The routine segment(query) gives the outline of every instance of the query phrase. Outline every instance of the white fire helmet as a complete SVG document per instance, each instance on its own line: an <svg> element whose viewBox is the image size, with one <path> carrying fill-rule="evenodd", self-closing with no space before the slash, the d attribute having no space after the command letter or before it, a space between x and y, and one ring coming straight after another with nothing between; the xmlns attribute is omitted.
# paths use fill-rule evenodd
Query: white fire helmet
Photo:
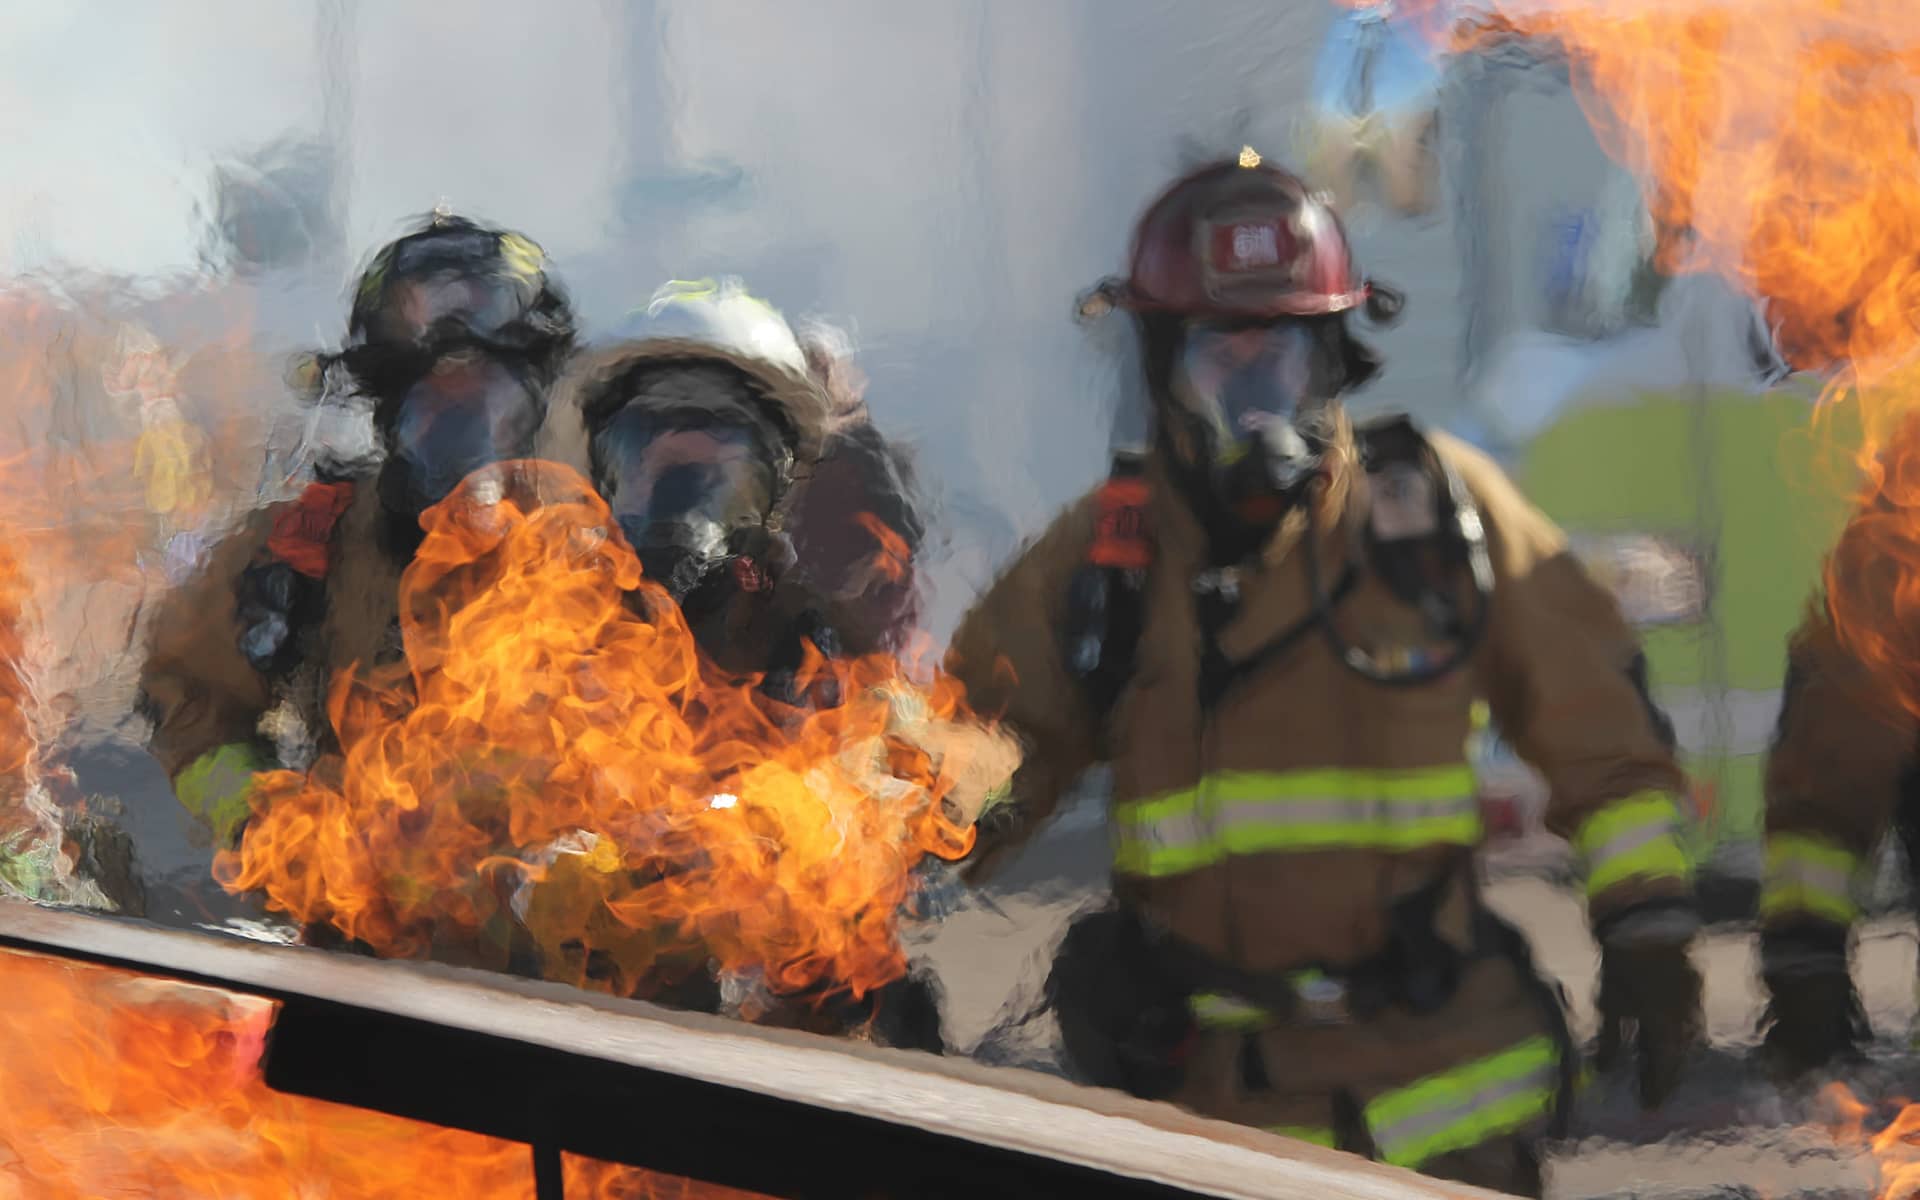
<svg viewBox="0 0 1920 1200"><path fill-rule="evenodd" d="M808 364L797 336L780 312L768 303L750 294L738 277L724 277L720 280L672 281L659 288L643 313L635 313L619 332L626 338L679 338L710 344L742 357L761 360L802 377L808 375Z"/></svg>

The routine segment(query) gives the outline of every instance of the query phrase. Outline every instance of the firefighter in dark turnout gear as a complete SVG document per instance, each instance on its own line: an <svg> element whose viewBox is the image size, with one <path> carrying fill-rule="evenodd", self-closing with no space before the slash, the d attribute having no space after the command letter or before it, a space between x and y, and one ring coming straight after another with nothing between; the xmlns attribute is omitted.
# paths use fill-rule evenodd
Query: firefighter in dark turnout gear
<svg viewBox="0 0 1920 1200"><path fill-rule="evenodd" d="M1028 752L1006 803L982 819L979 875L1036 828L1090 762L1112 763L1115 907L1070 932L1049 985L1076 1068L1102 1082L1428 1172L1512 1191L1539 1192L1535 1141L1565 1109L1575 1069L1558 1000L1529 964L1524 940L1485 908L1471 863L1483 831L1464 747L1477 697L1552 786L1551 822L1579 851L1607 971L1601 1002L1614 1054L1634 1032L1645 1100L1661 1100L1699 1029L1699 983L1686 954L1697 924L1676 799L1682 780L1642 687L1637 642L1608 595L1575 564L1559 531L1486 459L1458 441L1393 420L1354 430L1339 401L1378 367L1345 323L1356 308L1388 320L1398 297L1355 277L1336 217L1297 180L1249 151L1180 180L1151 205L1135 236L1130 275L1086 296L1083 315L1118 306L1137 320L1154 420L1152 442L1092 496L1074 505L1016 560L961 624L947 660L979 712L1002 715Z"/></svg>
<svg viewBox="0 0 1920 1200"><path fill-rule="evenodd" d="M178 800L208 826L217 845L231 845L246 817L249 780L257 771L305 764L282 761L268 714L292 714L314 751L332 748L323 702L333 674L355 663L368 666L398 658L398 579L422 538L418 517L477 467L529 455L544 416L546 391L573 344L573 317L564 294L547 273L542 251L520 235L438 214L423 227L380 250L357 286L345 349L322 360L369 403L383 456L377 463L320 463L317 479L299 498L254 512L214 550L203 571L168 596L151 627L141 679L142 704L153 722L151 749L172 778Z"/></svg>
<svg viewBox="0 0 1920 1200"><path fill-rule="evenodd" d="M1920 724L1842 635L1828 592L1815 596L1789 643L1782 703L1766 767L1764 872L1760 900L1762 982L1768 995L1762 1052L1776 1071L1785 1076L1857 1062L1872 1031L1850 974L1853 933L1880 849L1890 831L1903 842L1910 888L1920 856ZM1873 520L1898 517L1892 501L1881 495L1864 507L1844 529L1828 562L1829 586L1850 588L1856 602L1881 603L1889 613L1903 563L1884 554L1870 530ZM1884 625L1888 618L1860 620L1859 640L1893 642Z"/></svg>

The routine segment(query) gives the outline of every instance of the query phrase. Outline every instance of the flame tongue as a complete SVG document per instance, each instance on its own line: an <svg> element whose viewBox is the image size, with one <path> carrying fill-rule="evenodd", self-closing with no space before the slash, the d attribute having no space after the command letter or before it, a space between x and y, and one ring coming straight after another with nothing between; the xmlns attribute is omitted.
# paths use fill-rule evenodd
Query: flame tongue
<svg viewBox="0 0 1920 1200"><path fill-rule="evenodd" d="M1877 1111L1862 1101L1844 1084L1834 1082L1823 1089L1820 1096L1826 1130L1841 1146L1863 1148L1871 1154L1879 1176L1874 1200L1911 1200L1920 1193L1920 1106L1899 1099L1877 1107L1881 1110L1893 1109L1893 1118L1877 1131L1869 1127Z"/></svg>
<svg viewBox="0 0 1920 1200"><path fill-rule="evenodd" d="M1641 174L1665 270L1712 270L1764 300L1778 345L1795 367L1827 373L1818 419L1831 443L1846 442L1864 483L1861 515L1847 528L1827 572L1828 601L1842 642L1874 671L1880 688L1909 714L1920 717L1920 634L1920 590L1906 583L1920 564L1920 498L1915 489L1920 428L1909 423L1920 389L1920 136L1916 135L1915 83L1920 63L1909 0L1764 0L1758 3L1531 4L1455 28L1452 47L1465 50L1513 35L1558 45L1567 54L1583 105L1608 153Z"/></svg>
<svg viewBox="0 0 1920 1200"><path fill-rule="evenodd" d="M1820 369L1846 362L1869 367L1906 356L1917 334L1902 298L1911 294L1920 239L1920 144L1914 138L1914 51L1895 47L1911 9L1897 0L1780 0L1750 5L1657 5L1623 16L1618 7L1564 6L1463 29L1466 43L1513 33L1557 43L1568 53L1587 114L1608 153L1646 175L1649 208L1661 233L1661 265L1669 270L1711 268L1767 299L1786 355L1800 368Z"/></svg>
<svg viewBox="0 0 1920 1200"><path fill-rule="evenodd" d="M955 858L971 847L972 831L942 805L966 756L848 753L848 748L900 743L894 692L912 689L934 722L957 718L957 686L941 677L924 686L888 657L832 665L812 658L802 675L834 671L846 703L816 715L781 709L705 665L678 611L650 584L589 485L563 466L513 463L470 481L425 517L426 537L400 588L407 666L337 681L329 707L343 757L306 778L283 771L262 779L241 849L218 860L215 873L230 890L264 889L272 904L308 922L325 922L387 954L446 956L462 946L470 958L500 966L535 951L548 974L625 993L650 995L707 970L762 975L777 993L866 992L905 973L897 917L916 863L928 853ZM622 601L634 587L648 589L650 624Z"/></svg>
<svg viewBox="0 0 1920 1200"><path fill-rule="evenodd" d="M274 1007L265 1001L83 965L0 950L0 984L9 1000L0 1016L0 1079L8 1099L0 1110L0 1195L59 1200L112 1196L195 1197L274 1200L326 1195L381 1200L430 1195L496 1200L525 1200L535 1193L528 1147L276 1092L266 1087L258 1066ZM565 1193L614 1200L675 1197L751 1200L750 1194L598 1162L569 1160Z"/></svg>

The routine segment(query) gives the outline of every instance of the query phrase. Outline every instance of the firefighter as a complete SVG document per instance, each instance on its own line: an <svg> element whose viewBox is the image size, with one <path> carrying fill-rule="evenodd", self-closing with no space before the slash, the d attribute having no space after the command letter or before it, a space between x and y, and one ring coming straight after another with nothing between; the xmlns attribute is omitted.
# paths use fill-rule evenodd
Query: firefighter
<svg viewBox="0 0 1920 1200"><path fill-rule="evenodd" d="M873 649L902 650L919 627L920 600L917 565L929 532L929 519L913 456L903 445L884 436L873 421L865 400L865 377L854 360L851 340L842 330L814 321L799 333L810 371L825 387L832 406L832 424L821 456L793 501L790 522L798 570L812 589L835 607L842 625L870 634Z"/></svg>
<svg viewBox="0 0 1920 1200"><path fill-rule="evenodd" d="M706 658L733 676L756 679L776 719L840 701L830 676L803 685L802 665L811 653L830 658L871 653L898 644L902 633L898 606L867 604L869 588L822 585L866 578L850 559L885 556L905 576L922 530L910 491L898 476L853 469L832 495L803 500L824 462L842 463L847 438L887 463L885 443L834 397L833 378L808 356L779 312L731 280L668 283L618 342L580 355L556 390L538 456L575 466L600 492L650 580L678 607ZM668 1003L835 1034L862 1028L887 1044L939 1052L943 1048L937 994L930 976L916 972L863 997L776 997L743 980L714 978L698 961L644 959L646 975L631 978L620 958L631 932L606 919L587 929L542 919L544 882L524 889L521 912L549 959L567 973L600 971L624 991ZM807 549L845 551L807 569L796 556L796 515L805 503ZM563 888L581 860L559 857L546 876ZM644 617L650 602L644 589L632 601ZM858 518L879 513L884 533ZM907 728L907 740L930 740Z"/></svg>
<svg viewBox="0 0 1920 1200"><path fill-rule="evenodd" d="M438 213L428 223L380 250L358 284L345 348L322 363L366 401L383 455L379 461L320 461L316 480L296 499L257 510L213 550L201 572L167 597L152 623L140 683L143 708L154 725L149 746L169 775L180 803L206 827L217 847L233 844L247 815L247 789L255 771L306 765L316 752L332 748L323 706L328 685L337 670L398 659L398 579L423 537L418 517L478 466L527 456L545 416L545 393L572 348L574 321L565 293L548 275L541 250L521 235Z"/></svg>
<svg viewBox="0 0 1920 1200"><path fill-rule="evenodd" d="M1782 701L1765 772L1764 865L1759 905L1761 973L1769 1004L1762 1019L1764 1057L1783 1078L1858 1061L1871 1029L1852 980L1850 958L1853 927L1861 914L1857 898L1870 883L1875 855L1890 827L1897 830L1910 865L1920 861L1920 788L1920 728L1888 688L1877 683L1866 664L1843 642L1827 594L1816 595L1789 643ZM1899 563L1877 553L1859 516L1843 532L1828 569L1858 597L1894 594Z"/></svg>
<svg viewBox="0 0 1920 1200"><path fill-rule="evenodd" d="M581 467L608 501L649 577L667 589L710 658L735 673L771 672L770 684L789 680L806 641L827 655L861 655L900 644L910 623L913 559L924 535L917 496L899 455L835 386L833 368L807 351L778 311L730 280L670 283L660 290L626 339L582 357L556 396L540 454Z"/></svg>
<svg viewBox="0 0 1920 1200"><path fill-rule="evenodd" d="M1149 207L1134 236L1129 277L1104 283L1081 301L1084 316L1117 306L1135 319L1154 422L1143 453L1118 456L1108 483L1067 510L1010 566L962 622L948 656L978 712L1001 715L1027 752L1006 800L983 815L972 877L981 879L1048 816L1086 765L1111 763L1114 906L1074 925L1047 984L1073 1068L1086 1078L1449 1178L1538 1195L1537 1139L1564 1119L1576 1070L1558 997L1530 966L1525 940L1484 905L1472 861L1483 832L1464 750L1477 697L1552 787L1550 820L1584 862L1587 906L1602 953L1603 1061L1634 1051L1642 1102L1661 1103L1700 1033L1699 980L1687 954L1697 927L1670 734L1649 698L1637 641L1607 594L1574 563L1558 530L1480 453L1399 417L1355 429L1340 401L1379 367L1347 326L1354 309L1389 321L1398 295L1355 276L1342 229L1321 198L1250 150L1179 180Z"/></svg>

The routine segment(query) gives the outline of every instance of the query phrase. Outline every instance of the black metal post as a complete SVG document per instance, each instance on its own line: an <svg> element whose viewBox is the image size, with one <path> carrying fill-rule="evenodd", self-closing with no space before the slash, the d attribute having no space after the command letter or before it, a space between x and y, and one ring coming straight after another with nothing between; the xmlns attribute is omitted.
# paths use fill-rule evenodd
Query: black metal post
<svg viewBox="0 0 1920 1200"><path fill-rule="evenodd" d="M557 1143L550 1140L541 1140L532 1143L532 1151L537 1200L564 1200L564 1182L562 1153Z"/></svg>

